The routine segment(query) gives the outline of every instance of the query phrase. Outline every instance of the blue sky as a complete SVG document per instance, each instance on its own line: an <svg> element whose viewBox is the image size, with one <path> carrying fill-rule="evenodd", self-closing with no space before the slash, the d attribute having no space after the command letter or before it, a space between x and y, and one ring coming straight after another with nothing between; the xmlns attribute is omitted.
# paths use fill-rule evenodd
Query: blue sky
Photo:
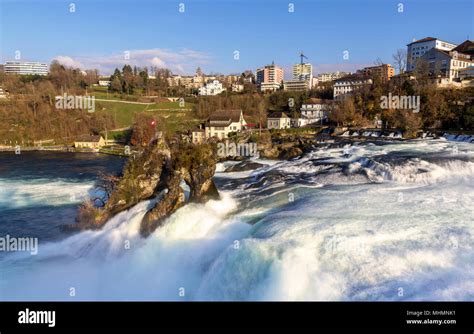
<svg viewBox="0 0 474 334"><path fill-rule="evenodd" d="M154 65L169 68L176 73L193 73L198 65L207 73L236 73L256 68L274 61L286 69L299 60L299 52L304 51L313 65L315 73L336 70L353 70L365 65L372 65L377 58L391 64L393 52L415 39L431 36L457 43L474 38L474 5L472 0L358 0L292 0L288 1L272 0L147 0L95 0L45 0L0 0L1 21L0 26L0 62L14 59L16 50L21 51L21 59L48 62L55 58L66 64L86 68L97 68L104 74L125 63L142 66ZM185 4L184 13L179 12L179 3ZM403 3L403 13L398 12L398 3ZM344 50L349 51L349 59L343 59ZM75 3L75 12L70 12L70 3ZM294 3L294 12L289 12L289 3ZM239 51L239 59L234 59L234 51ZM126 59L125 51L129 51L130 59Z"/></svg>

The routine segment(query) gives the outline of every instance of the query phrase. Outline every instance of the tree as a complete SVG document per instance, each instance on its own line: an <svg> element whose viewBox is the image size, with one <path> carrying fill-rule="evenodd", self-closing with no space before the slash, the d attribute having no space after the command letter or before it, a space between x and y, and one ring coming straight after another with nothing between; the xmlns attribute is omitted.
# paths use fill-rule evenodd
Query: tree
<svg viewBox="0 0 474 334"><path fill-rule="evenodd" d="M114 76L112 80L110 86L111 91L122 92L122 84L120 78L118 76Z"/></svg>
<svg viewBox="0 0 474 334"><path fill-rule="evenodd" d="M262 126L262 122L265 122L266 120L266 110L267 110L265 101L263 99L258 103L257 110L259 121L259 134L261 134Z"/></svg>
<svg viewBox="0 0 474 334"><path fill-rule="evenodd" d="M135 146L147 146L154 137L156 133L156 121L151 116L146 114L140 113L135 116L134 122L132 127L131 144Z"/></svg>
<svg viewBox="0 0 474 334"><path fill-rule="evenodd" d="M128 95L133 94L134 84L133 80L134 76L133 70L131 66L127 64L123 66L122 73L123 78L122 85L123 89L121 90L125 93L130 94Z"/></svg>
<svg viewBox="0 0 474 334"><path fill-rule="evenodd" d="M416 77L417 83L423 87L424 86L428 84L430 71L429 70L429 66L428 62L424 59L420 58L418 58L416 62L415 68L414 71Z"/></svg>
<svg viewBox="0 0 474 334"><path fill-rule="evenodd" d="M397 49L397 50L392 56L395 64L395 68L396 68L399 74L403 74L406 70L407 56L406 50L402 49Z"/></svg>

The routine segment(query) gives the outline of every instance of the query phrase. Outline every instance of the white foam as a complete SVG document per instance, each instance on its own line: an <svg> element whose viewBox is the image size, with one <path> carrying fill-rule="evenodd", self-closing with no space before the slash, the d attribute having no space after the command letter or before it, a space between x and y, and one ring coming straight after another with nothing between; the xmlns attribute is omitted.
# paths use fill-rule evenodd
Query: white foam
<svg viewBox="0 0 474 334"><path fill-rule="evenodd" d="M41 244L37 256L11 254L1 259L0 299L5 300L474 300L474 226L472 222L474 194L474 168L471 161L454 158L438 162L431 162L418 158L398 165L371 162L376 156L393 152L428 152L445 157L450 153L451 143L439 140L387 144L383 146L353 146L351 160L342 157L342 148L315 151L299 160L278 163L258 169L258 175L275 170L297 172L302 170L311 171L310 158L324 158L350 163L352 174L364 169L381 183L315 188L297 184L282 188L283 183L270 183L266 189L272 189L270 196L254 196L250 203L245 199L252 191L258 194L259 189L234 190L232 196L224 192L221 200L200 204L190 204L180 209L146 240L139 236L140 220L154 201L145 201L111 219L102 230L81 232L60 242ZM76 288L76 297L69 297L70 287ZM294 202L289 202L286 192L294 193ZM463 147L468 158L473 150ZM239 213L245 201L249 208ZM258 220L253 226L243 222ZM234 198L245 198L239 204Z"/></svg>
<svg viewBox="0 0 474 334"><path fill-rule="evenodd" d="M80 183L63 180L38 179L29 181L21 181L4 179L0 179L0 207L5 208L17 208L30 206L47 205L53 206L74 203L81 203L87 197L89 192L93 189L93 182L86 182Z"/></svg>

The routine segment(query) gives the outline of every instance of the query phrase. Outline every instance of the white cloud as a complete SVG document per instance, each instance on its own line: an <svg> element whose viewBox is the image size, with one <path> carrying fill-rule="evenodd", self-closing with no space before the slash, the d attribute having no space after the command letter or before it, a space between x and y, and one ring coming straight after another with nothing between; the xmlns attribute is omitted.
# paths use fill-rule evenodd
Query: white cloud
<svg viewBox="0 0 474 334"><path fill-rule="evenodd" d="M101 74L112 74L115 68L121 69L125 64L140 67L149 67L153 66L163 68L167 68L176 73L182 74L189 73L193 73L198 66L202 67L206 65L210 64L212 57L205 53L188 49L183 49L176 51L165 49L144 49L140 50L129 50L108 55L94 56L79 56L75 57L67 56L58 56L54 58L64 65L74 67L78 67L82 69L98 69Z"/></svg>
<svg viewBox="0 0 474 334"><path fill-rule="evenodd" d="M152 65L155 66L162 68L167 66L166 65L164 61L157 57L153 57L151 61Z"/></svg>
<svg viewBox="0 0 474 334"><path fill-rule="evenodd" d="M83 68L84 66L82 63L68 56L58 56L53 59L56 60L61 64L68 67L79 68Z"/></svg>

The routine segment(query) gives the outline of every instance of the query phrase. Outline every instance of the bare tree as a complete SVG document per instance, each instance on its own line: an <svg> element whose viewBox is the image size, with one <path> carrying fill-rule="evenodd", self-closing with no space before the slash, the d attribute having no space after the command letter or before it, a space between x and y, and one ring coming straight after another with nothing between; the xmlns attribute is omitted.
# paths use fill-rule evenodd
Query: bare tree
<svg viewBox="0 0 474 334"><path fill-rule="evenodd" d="M374 65L376 66L380 66L384 65L384 63L381 59L380 57L376 57L378 58L374 61Z"/></svg>
<svg viewBox="0 0 474 334"><path fill-rule="evenodd" d="M262 122L265 121L266 117L266 109L267 111L266 105L264 100L263 99L258 103L257 108L257 112L259 120L259 135L261 135L262 127Z"/></svg>
<svg viewBox="0 0 474 334"><path fill-rule="evenodd" d="M396 69L397 69L399 74L403 74L404 73L406 69L407 59L407 54L405 50L403 49L397 49L396 53L392 55L395 65Z"/></svg>

